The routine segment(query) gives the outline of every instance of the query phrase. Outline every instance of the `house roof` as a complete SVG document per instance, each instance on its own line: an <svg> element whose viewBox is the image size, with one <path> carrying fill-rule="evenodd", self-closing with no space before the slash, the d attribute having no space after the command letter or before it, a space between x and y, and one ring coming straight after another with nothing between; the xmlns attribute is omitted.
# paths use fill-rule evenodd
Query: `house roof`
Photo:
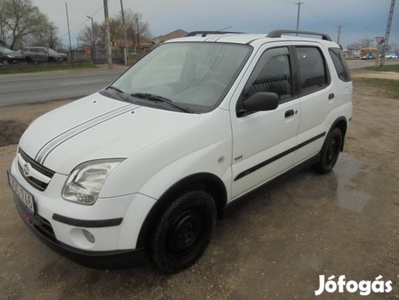
<svg viewBox="0 0 399 300"><path fill-rule="evenodd" d="M178 29L176 30L171 32L165 35L162 35L155 38L153 40L154 43L157 44L164 42L171 39L178 38L185 36L188 32L184 30L180 29Z"/></svg>

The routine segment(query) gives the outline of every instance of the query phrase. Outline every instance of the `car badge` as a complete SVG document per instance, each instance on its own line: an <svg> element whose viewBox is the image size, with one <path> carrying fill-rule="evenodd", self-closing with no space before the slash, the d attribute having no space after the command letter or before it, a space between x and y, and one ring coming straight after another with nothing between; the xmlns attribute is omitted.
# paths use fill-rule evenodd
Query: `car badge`
<svg viewBox="0 0 399 300"><path fill-rule="evenodd" d="M29 176L30 172L30 168L28 163L25 163L23 169L24 174L25 176Z"/></svg>

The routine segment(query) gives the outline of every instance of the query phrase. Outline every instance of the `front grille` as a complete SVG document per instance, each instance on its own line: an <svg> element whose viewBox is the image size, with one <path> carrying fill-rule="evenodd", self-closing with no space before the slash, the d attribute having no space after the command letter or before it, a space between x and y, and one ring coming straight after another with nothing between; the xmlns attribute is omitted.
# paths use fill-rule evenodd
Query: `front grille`
<svg viewBox="0 0 399 300"><path fill-rule="evenodd" d="M54 176L55 172L51 170L40 164L30 157L21 149L19 149L19 154L21 159L18 159L18 167L21 174L30 185L37 189L41 191L45 191L52 177ZM30 172L24 169L30 165L35 172L34 172ZM43 176L35 176L35 173L41 174Z"/></svg>

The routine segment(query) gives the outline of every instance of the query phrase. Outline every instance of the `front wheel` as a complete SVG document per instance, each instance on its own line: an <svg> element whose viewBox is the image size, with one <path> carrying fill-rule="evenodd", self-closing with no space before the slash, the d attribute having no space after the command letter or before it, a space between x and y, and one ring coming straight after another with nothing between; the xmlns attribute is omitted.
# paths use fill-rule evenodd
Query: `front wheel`
<svg viewBox="0 0 399 300"><path fill-rule="evenodd" d="M156 227L150 243L150 257L154 267L163 272L168 273L172 273L180 271L192 265L203 253L210 242L213 230L216 220L216 206L212 197L207 193L203 191L189 191L178 197L166 210L161 217Z"/></svg>
<svg viewBox="0 0 399 300"><path fill-rule="evenodd" d="M314 169L318 172L323 174L331 171L335 165L342 147L343 138L341 130L338 128L334 128L328 135L323 146L321 153L320 161L314 165Z"/></svg>

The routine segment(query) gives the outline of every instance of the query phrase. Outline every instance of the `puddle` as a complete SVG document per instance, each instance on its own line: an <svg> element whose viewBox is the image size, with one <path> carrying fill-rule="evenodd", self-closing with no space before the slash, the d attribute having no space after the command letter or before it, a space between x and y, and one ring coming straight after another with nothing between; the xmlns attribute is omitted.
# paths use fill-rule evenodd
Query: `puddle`
<svg viewBox="0 0 399 300"><path fill-rule="evenodd" d="M337 182L337 204L341 207L352 210L358 212L362 212L365 206L371 201L372 197L368 194L357 189L357 184L352 180L359 174L361 165L360 161L349 154L344 152L343 151L340 155L336 165L334 168L334 174L336 178Z"/></svg>

